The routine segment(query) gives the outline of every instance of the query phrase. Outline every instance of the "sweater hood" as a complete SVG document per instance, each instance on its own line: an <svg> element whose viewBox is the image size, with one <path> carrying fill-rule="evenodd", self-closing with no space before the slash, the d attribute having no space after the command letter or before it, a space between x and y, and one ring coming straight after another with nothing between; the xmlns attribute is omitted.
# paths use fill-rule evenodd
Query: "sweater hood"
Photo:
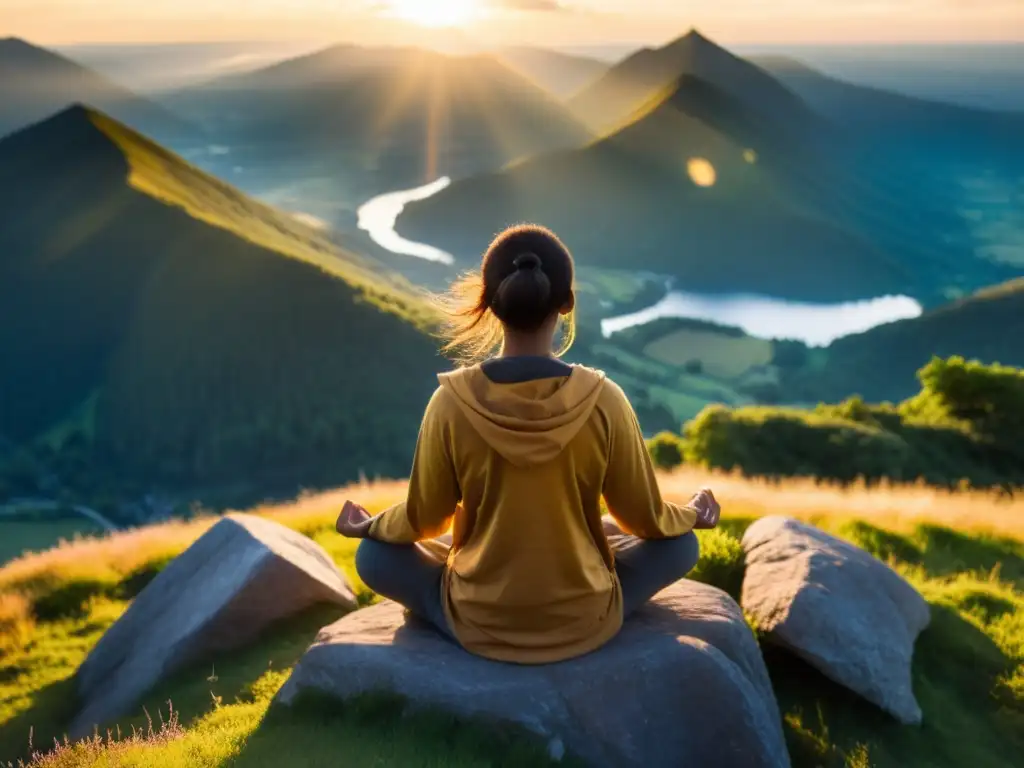
<svg viewBox="0 0 1024 768"><path fill-rule="evenodd" d="M481 366L477 365L438 375L441 387L453 396L461 411L481 437L498 453L513 465L522 467L545 463L557 457L577 434L589 418L600 396L606 376L603 372L577 365L572 366L570 375L511 383L497 383L491 380Z"/></svg>

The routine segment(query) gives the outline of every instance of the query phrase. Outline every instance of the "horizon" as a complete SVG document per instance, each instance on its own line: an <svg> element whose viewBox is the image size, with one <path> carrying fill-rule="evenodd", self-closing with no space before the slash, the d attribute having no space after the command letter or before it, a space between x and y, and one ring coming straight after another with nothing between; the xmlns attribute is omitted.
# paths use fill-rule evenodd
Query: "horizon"
<svg viewBox="0 0 1024 768"><path fill-rule="evenodd" d="M988 0L970 5L949 0L878 0L874 2L788 0L771 8L742 0L698 0L674 11L666 0L307 0L228 0L213 7L195 0L154 0L141 9L128 0L108 0L100 7L87 8L78 0L0 0L6 23L0 36L19 37L41 45L70 47L183 46L196 44L249 45L321 45L356 41L368 45L458 45L467 41L480 47L522 45L549 48L660 46L692 27L725 46L807 46L840 47L1011 45L1024 42L1024 4L1009 0Z"/></svg>

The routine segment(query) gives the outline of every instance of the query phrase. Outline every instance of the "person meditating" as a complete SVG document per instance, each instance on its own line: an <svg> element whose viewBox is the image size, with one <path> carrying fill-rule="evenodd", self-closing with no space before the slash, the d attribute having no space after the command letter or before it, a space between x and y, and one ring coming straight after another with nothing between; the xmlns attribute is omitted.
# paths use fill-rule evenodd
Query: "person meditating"
<svg viewBox="0 0 1024 768"><path fill-rule="evenodd" d="M355 502L346 502L336 525L339 534L362 539L356 554L357 573L369 589L400 604L470 652L490 659L523 664L552 663L592 652L614 637L627 617L659 591L687 575L698 561L698 541L692 530L717 526L720 510L711 490L703 489L685 505L663 500L635 412L622 390L601 372L559 360L574 339L574 262L568 250L552 232L538 226L518 226L499 235L483 257L481 270L456 283L444 301L448 316L446 350L461 350L471 364L439 376L440 385L426 408L418 438L406 500L374 517ZM566 326L561 351L552 351L559 324ZM602 497L611 517L602 517Z"/></svg>

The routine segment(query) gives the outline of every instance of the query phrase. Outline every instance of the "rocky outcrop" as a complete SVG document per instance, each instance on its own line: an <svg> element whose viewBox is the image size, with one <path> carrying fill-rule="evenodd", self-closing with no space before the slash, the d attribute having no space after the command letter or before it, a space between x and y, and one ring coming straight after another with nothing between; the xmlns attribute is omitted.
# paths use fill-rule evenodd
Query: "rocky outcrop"
<svg viewBox="0 0 1024 768"><path fill-rule="evenodd" d="M106 632L75 674L81 707L69 730L72 739L90 735L95 728L127 712L150 687L177 669L213 653L243 646L253 640L267 625L318 603L333 603L351 610L357 606L353 593L327 553L312 540L275 522L249 515L230 515L220 520L169 565L142 590L119 620Z"/></svg>
<svg viewBox="0 0 1024 768"><path fill-rule="evenodd" d="M911 667L915 639L931 620L927 602L906 580L871 554L808 524L782 517L766 517L752 524L742 539L747 561L740 603L771 641L786 647L833 680L860 695L908 725L922 722L922 713L912 690Z"/></svg>
<svg viewBox="0 0 1024 768"><path fill-rule="evenodd" d="M278 695L278 702L288 704L310 689L345 699L372 692L389 692L405 698L413 708L441 709L466 718L518 724L546 740L553 755L567 751L596 766L706 766L746 768L789 766L779 711L758 646L735 601L717 588L684 580L667 589L628 620L619 635L598 651L566 662L536 666L503 664L472 656L430 629L406 618L400 605L386 603L356 612L323 629Z"/></svg>

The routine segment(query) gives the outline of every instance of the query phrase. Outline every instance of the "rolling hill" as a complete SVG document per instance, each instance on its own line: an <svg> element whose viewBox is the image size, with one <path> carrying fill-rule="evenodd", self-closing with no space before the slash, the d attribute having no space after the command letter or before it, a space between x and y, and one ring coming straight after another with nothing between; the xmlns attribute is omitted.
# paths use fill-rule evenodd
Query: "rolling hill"
<svg viewBox="0 0 1024 768"><path fill-rule="evenodd" d="M162 107L110 81L98 74L56 53L13 37L0 40L0 137L55 114L74 103L90 103L137 129L168 140L195 139L195 129Z"/></svg>
<svg viewBox="0 0 1024 768"><path fill-rule="evenodd" d="M537 152L582 144L590 135L555 97L491 55L451 56L414 48L366 48L344 44L251 73L215 81L177 93L166 100L171 107L206 126L232 149L234 164L283 166L306 163L325 173L365 179L374 192L389 191L400 185L419 185L443 175L460 176L497 168L508 161Z"/></svg>
<svg viewBox="0 0 1024 768"><path fill-rule="evenodd" d="M248 198L102 113L78 105L0 141L0 300L6 319L0 327L0 391L0 435L50 456L70 444L84 453L89 470L73 470L87 484L108 477L166 487L316 483L367 473L395 474L406 469L434 371L444 366L427 331L433 317L414 291L365 260L337 248L317 231Z"/></svg>
<svg viewBox="0 0 1024 768"><path fill-rule="evenodd" d="M467 259L480 252L493 232L518 220L537 220L559 231L588 266L625 267L675 276L687 290L710 292L749 292L820 301L861 298L904 289L914 279L863 234L840 224L814 207L815 185L807 169L821 169L798 136L790 136L739 97L701 78L683 75L671 90L620 130L580 150L553 153L517 164L505 171L458 182L428 200L409 205L397 222L403 236L430 243Z"/></svg>
<svg viewBox="0 0 1024 768"><path fill-rule="evenodd" d="M857 393L869 402L898 401L915 393L920 388L915 373L934 356L945 357L958 356L988 364L996 363L1024 368L1024 277L980 291L965 298L926 312L919 317L882 325L866 332L841 338L829 345L823 368L807 375L806 385L822 400L837 399Z"/></svg>

